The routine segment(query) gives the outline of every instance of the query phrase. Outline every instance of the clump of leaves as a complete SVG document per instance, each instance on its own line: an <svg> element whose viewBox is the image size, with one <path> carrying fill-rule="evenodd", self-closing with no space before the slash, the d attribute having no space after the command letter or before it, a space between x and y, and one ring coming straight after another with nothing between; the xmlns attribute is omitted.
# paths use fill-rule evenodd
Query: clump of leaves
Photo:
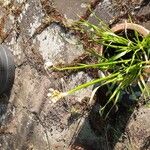
<svg viewBox="0 0 150 150"><path fill-rule="evenodd" d="M93 42L99 45L99 44L104 46L104 51L102 55L99 55L96 51L96 56L98 60L98 62L94 64L79 64L76 66L60 68L58 67L54 67L54 69L56 69L60 71L67 70L73 70L91 68L97 68L103 72L103 71L108 73L104 76L86 83L80 85L66 92L65 95L71 94L77 91L92 85L94 85L98 83L100 86L95 89L92 94L92 98L99 87L110 84L109 89L112 93L106 104L99 110L102 114L107 105L111 102L113 102L113 106L117 104L118 101L121 96L122 91L126 91L133 92L132 87L133 84L137 83L142 93L143 93L143 89L149 95L149 91L145 81L145 77L148 76L148 72L146 71L150 66L150 34L145 37L144 37L135 31L133 31L134 34L132 38L128 36L127 30L123 31L125 33L124 36L114 33L104 24L102 22L101 27L99 27L94 25L86 21L81 21L82 26L86 26L86 30L88 30L92 42ZM115 85L117 85L118 86L114 89ZM107 117L110 111L109 111L106 116Z"/></svg>

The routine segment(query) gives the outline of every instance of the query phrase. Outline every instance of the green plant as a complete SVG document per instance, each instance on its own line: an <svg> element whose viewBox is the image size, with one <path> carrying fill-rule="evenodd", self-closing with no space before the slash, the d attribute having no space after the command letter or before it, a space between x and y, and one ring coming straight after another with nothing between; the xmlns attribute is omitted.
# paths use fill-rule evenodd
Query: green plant
<svg viewBox="0 0 150 150"><path fill-rule="evenodd" d="M109 91L112 93L106 104L100 109L100 113L102 114L107 105L111 102L113 102L113 107L118 101L121 95L122 91L127 91L133 93L132 85L137 83L142 93L144 89L149 97L149 92L148 88L146 84L145 77L149 75L145 70L150 67L150 60L149 62L150 54L150 35L144 37L135 31L134 30L132 34L129 38L126 28L123 33L118 34L114 33L103 23L101 23L101 27L96 26L86 21L82 21L81 24L82 26L86 26L86 31L88 28L89 36L91 41L98 45L103 45L105 50L101 56L98 52L91 50L89 51L96 56L98 61L96 64L78 64L77 66L58 68L60 67L56 67L52 68L60 71L69 70L73 70L91 68L97 68L103 72L107 72L104 77L102 77L80 85L71 90L64 93L54 92L51 96L56 101L61 98L68 95L73 93L83 88L99 83L99 87L96 88L93 92L91 98L92 99L95 93L100 86L108 85ZM106 114L106 118L111 110Z"/></svg>

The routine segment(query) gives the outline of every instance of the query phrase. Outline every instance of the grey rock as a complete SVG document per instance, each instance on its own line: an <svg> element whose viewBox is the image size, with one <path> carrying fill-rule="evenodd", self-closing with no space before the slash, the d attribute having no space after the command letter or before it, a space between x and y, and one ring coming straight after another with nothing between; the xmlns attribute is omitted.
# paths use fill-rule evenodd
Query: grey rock
<svg viewBox="0 0 150 150"><path fill-rule="evenodd" d="M109 0L103 0L103 1L99 3L96 7L96 8L91 14L88 20L90 20L88 21L94 24L99 25L100 25L100 22L102 21L107 24L111 24L113 20L117 18L117 16L119 16L121 12L120 8L117 3L117 2ZM99 18L100 20L96 19Z"/></svg>
<svg viewBox="0 0 150 150"><path fill-rule="evenodd" d="M36 37L33 41L33 47L37 47L44 60L45 63L49 62L50 64L55 65L60 63L61 64L69 64L75 59L82 55L84 53L83 46L80 42L75 36L68 33L65 33L65 30L60 26L54 23L55 24L52 24L47 28L40 34L36 36Z"/></svg>
<svg viewBox="0 0 150 150"><path fill-rule="evenodd" d="M139 110L135 110L131 117L130 118L126 127L125 133L127 136L128 137L124 138L124 141L118 142L115 147L116 150L120 149L120 150L128 148L137 150L141 149L146 150L150 148L149 142L150 140L150 123L149 119L150 115L150 109L145 106L143 108L142 106Z"/></svg>
<svg viewBox="0 0 150 150"><path fill-rule="evenodd" d="M54 3L54 7L66 18L68 23L72 24L75 21L79 20L80 18L81 17L85 15L86 11L87 11L89 6L91 2L94 2L94 0L82 0L78 1L74 0L55 0Z"/></svg>

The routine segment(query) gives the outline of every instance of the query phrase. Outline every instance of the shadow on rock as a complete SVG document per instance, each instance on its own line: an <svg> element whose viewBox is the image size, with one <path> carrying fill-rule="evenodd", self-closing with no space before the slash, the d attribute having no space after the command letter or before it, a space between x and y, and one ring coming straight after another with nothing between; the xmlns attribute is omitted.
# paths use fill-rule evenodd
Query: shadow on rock
<svg viewBox="0 0 150 150"><path fill-rule="evenodd" d="M150 2L149 0L143 0L142 4L140 5L143 6L147 6Z"/></svg>
<svg viewBox="0 0 150 150"><path fill-rule="evenodd" d="M133 97L130 95L126 93L126 94L122 96L121 100L118 105L118 107L114 107L109 114L108 118L104 120L104 117L100 116L99 109L100 111L100 106L104 106L109 98L106 95L107 91L108 91L107 87L102 87L97 91L95 104L93 105L91 110L88 116L85 117L84 122L83 124L82 122L82 126L74 138L75 138L72 145L72 149L76 150L80 149L87 150L110 150L116 149L116 145L119 141L123 142L124 138L128 138L125 134L127 125L128 125L129 120L134 111L137 106L137 100L131 100ZM107 109L105 111L109 111L112 105L111 102ZM139 88L138 90L136 86L134 90L139 92ZM150 145L148 144L150 143L146 142L145 146ZM138 99L140 96L140 94L138 93L139 94Z"/></svg>
<svg viewBox="0 0 150 150"><path fill-rule="evenodd" d="M0 127L8 121L9 121L9 118L11 114L10 113L11 110L9 110L7 111L8 106L9 102L9 101L11 90L8 91L0 95Z"/></svg>
<svg viewBox="0 0 150 150"><path fill-rule="evenodd" d="M150 136L148 137L147 137L144 144L142 148L139 149L141 150L148 150L150 147Z"/></svg>

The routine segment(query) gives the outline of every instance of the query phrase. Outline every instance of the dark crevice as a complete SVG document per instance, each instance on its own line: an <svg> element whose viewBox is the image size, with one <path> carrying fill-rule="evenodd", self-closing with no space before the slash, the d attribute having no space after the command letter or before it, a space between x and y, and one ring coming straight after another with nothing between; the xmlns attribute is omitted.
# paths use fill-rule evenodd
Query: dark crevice
<svg viewBox="0 0 150 150"><path fill-rule="evenodd" d="M143 0L142 5L141 3L141 7L148 6L146 5L150 4L150 1L148 0Z"/></svg>

